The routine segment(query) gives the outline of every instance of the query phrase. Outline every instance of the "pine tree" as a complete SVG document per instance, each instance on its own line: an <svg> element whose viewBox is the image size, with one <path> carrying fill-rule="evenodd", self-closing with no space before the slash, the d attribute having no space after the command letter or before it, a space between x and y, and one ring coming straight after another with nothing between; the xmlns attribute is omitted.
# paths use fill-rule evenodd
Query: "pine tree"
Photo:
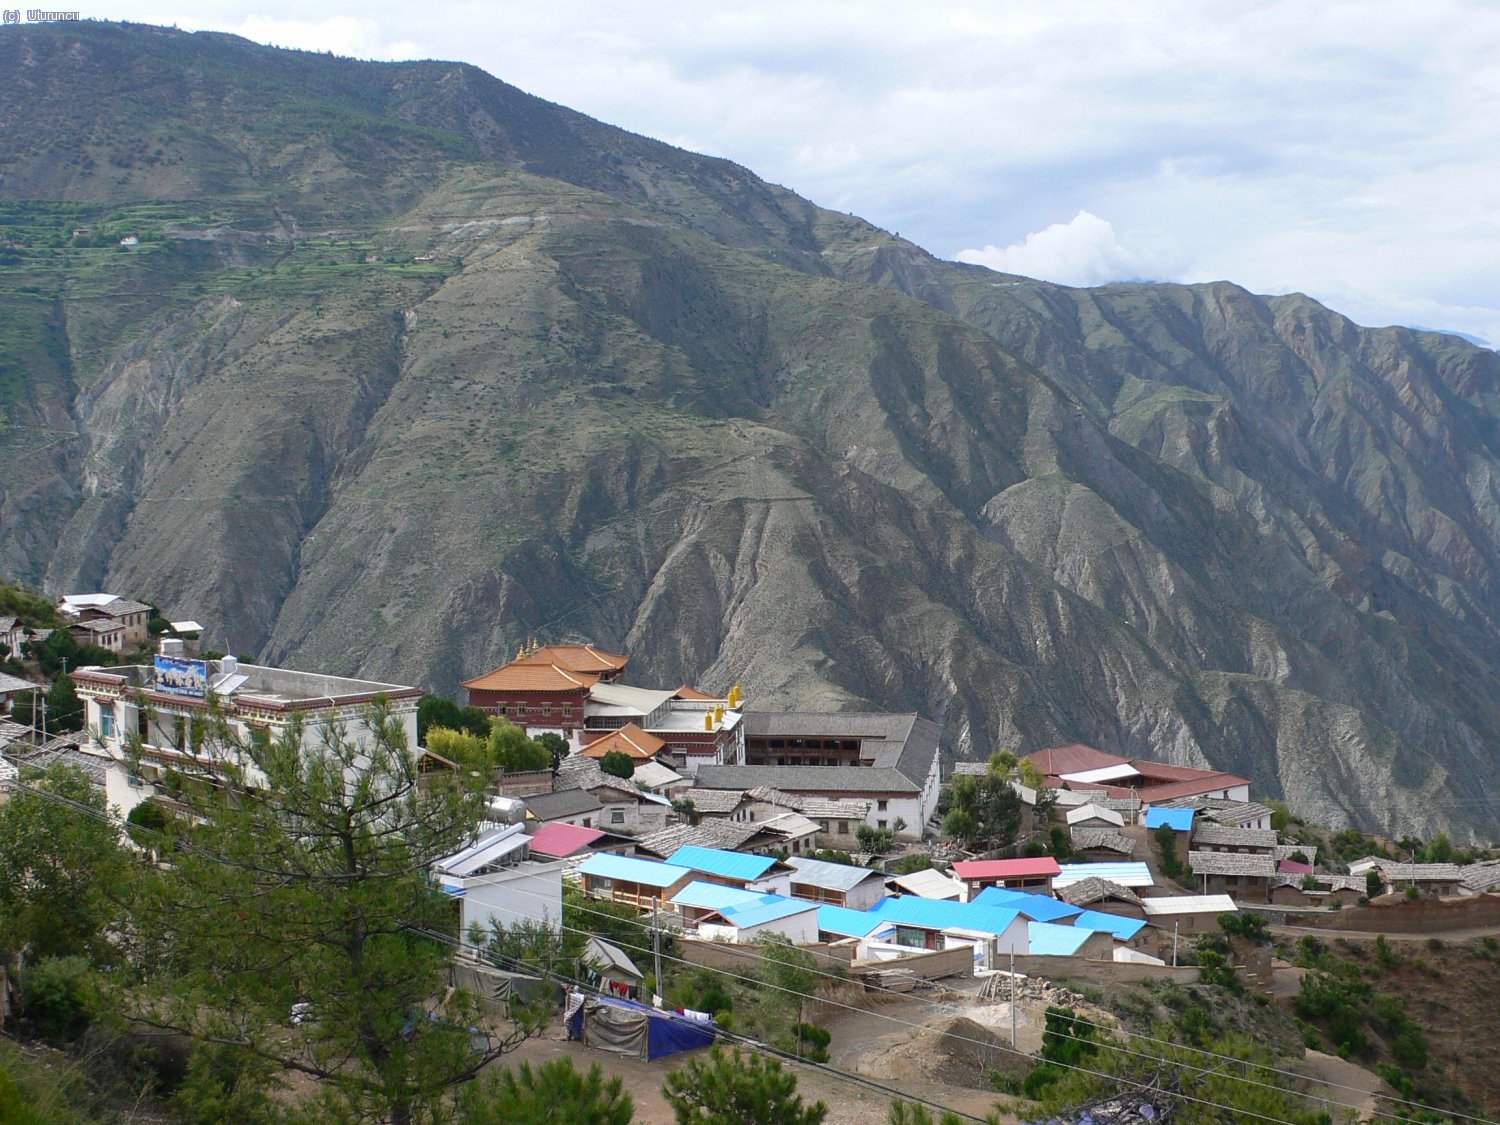
<svg viewBox="0 0 1500 1125"><path fill-rule="evenodd" d="M821 1125L829 1111L821 1100L808 1107L796 1092L796 1075L782 1068L780 1060L714 1047L708 1060L694 1058L684 1067L669 1073L662 1091L674 1111L677 1125Z"/></svg>

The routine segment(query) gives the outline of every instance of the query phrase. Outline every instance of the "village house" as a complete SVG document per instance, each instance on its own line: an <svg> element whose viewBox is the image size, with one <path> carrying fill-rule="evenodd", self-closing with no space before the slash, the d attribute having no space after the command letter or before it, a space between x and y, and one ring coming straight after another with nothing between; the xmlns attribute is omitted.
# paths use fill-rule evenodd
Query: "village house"
<svg viewBox="0 0 1500 1125"><path fill-rule="evenodd" d="M247 780L254 785L259 774L234 746L211 746L206 735L210 706L214 707L238 745L276 739L298 723L305 743L315 746L335 731L355 745L367 744L373 735L366 721L371 706L381 699L389 709L390 718L402 728L409 752L417 754L416 713L420 688L241 663L231 656L207 662L160 654L153 664L78 669L71 677L85 706L86 747L112 759L107 776L107 800L123 814L142 801L161 792L162 784L178 771L216 773L229 764L248 768ZM139 760L130 752L131 735L140 736Z"/></svg>
<svg viewBox="0 0 1500 1125"><path fill-rule="evenodd" d="M1408 888L1415 888L1419 894L1441 896L1458 895L1463 884L1458 865L1450 863L1402 863L1372 856L1349 863L1349 874L1364 877L1372 870L1378 872L1383 884L1383 894L1403 892Z"/></svg>
<svg viewBox="0 0 1500 1125"><path fill-rule="evenodd" d="M530 795L523 798L529 819L541 825L559 823L588 828L597 826L603 806L601 801L589 791L581 788L555 790L554 792Z"/></svg>
<svg viewBox="0 0 1500 1125"><path fill-rule="evenodd" d="M893 925L892 945L936 951L962 944L974 948L976 965L983 968L999 967L1001 956L1011 953L1022 955L1028 953L1027 920L1018 910L910 896L886 897L867 913Z"/></svg>
<svg viewBox="0 0 1500 1125"><path fill-rule="evenodd" d="M1126 758L1075 743L1037 751L1025 757L1046 777L1049 789L1104 795L1132 800L1140 804L1161 804L1180 798L1201 797L1249 800L1249 783L1247 779L1220 771L1172 765L1144 759Z"/></svg>
<svg viewBox="0 0 1500 1125"><path fill-rule="evenodd" d="M17 616L0 616L0 646L4 647L0 654L0 659L6 656L18 658L23 655L23 646L27 639L27 629Z"/></svg>
<svg viewBox="0 0 1500 1125"><path fill-rule="evenodd" d="M1102 829L1117 830L1125 826L1125 818L1118 812L1095 803L1091 802L1066 812L1065 819L1068 829Z"/></svg>
<svg viewBox="0 0 1500 1125"><path fill-rule="evenodd" d="M597 852L577 868L585 893L589 896L632 905L642 909L658 909L696 878L695 871L654 860Z"/></svg>
<svg viewBox="0 0 1500 1125"><path fill-rule="evenodd" d="M771 935L777 935L794 944L808 944L818 940L818 904L768 893L751 900L723 906L703 914L698 923L697 932L700 939L736 943L750 943Z"/></svg>
<svg viewBox="0 0 1500 1125"><path fill-rule="evenodd" d="M696 878L763 893L788 894L793 867L772 856L741 853L724 849L687 845L677 849L665 860L668 864L693 870Z"/></svg>
<svg viewBox="0 0 1500 1125"><path fill-rule="evenodd" d="M668 745L663 740L643 730L632 722L585 745L581 751L582 755L601 761L609 753L622 753L637 766L651 761Z"/></svg>
<svg viewBox="0 0 1500 1125"><path fill-rule="evenodd" d="M119 628L120 645L103 645L118 651L133 651L146 645L150 642L149 622L153 611L149 605L106 593L67 595L58 602L58 609L62 616L70 621L69 630L73 631L76 625L85 625L90 622L108 622ZM97 635L105 635L106 630L96 630ZM114 635L111 629L107 635Z"/></svg>
<svg viewBox="0 0 1500 1125"><path fill-rule="evenodd" d="M616 850L633 846L628 838L613 836L596 827L587 827L556 821L536 827L528 840L532 855L547 858L562 859L589 855L596 851Z"/></svg>
<svg viewBox="0 0 1500 1125"><path fill-rule="evenodd" d="M1332 902L1338 902L1340 906L1354 905L1365 894L1366 884L1363 876L1336 875L1313 872L1302 874L1279 873L1271 879L1270 902L1276 905L1326 908Z"/></svg>
<svg viewBox="0 0 1500 1125"><path fill-rule="evenodd" d="M453 899L458 933L465 944L483 946L494 928L508 928L524 922L555 927L562 922L562 860L536 854L521 824L486 831L473 844L434 863L433 872L441 889Z"/></svg>
<svg viewBox="0 0 1500 1125"><path fill-rule="evenodd" d="M1223 894L1210 895L1150 897L1142 899L1142 906L1152 930L1156 955L1175 965L1174 951L1178 953L1192 948L1200 934L1219 932L1218 918L1224 913L1236 913L1239 909L1233 899Z"/></svg>
<svg viewBox="0 0 1500 1125"><path fill-rule="evenodd" d="M786 862L795 870L790 877L790 896L797 898L860 910L871 908L885 896L885 874L869 869L791 855Z"/></svg>
<svg viewBox="0 0 1500 1125"><path fill-rule="evenodd" d="M1116 915L1144 920L1146 916L1141 897L1128 888L1106 879L1091 877L1058 888L1057 893L1058 898L1074 906L1091 908Z"/></svg>
<svg viewBox="0 0 1500 1125"><path fill-rule="evenodd" d="M855 845L855 832L859 824L867 822L872 805L868 801L786 793L767 786L760 786L748 791L749 817L752 821L768 820L793 810L816 823L816 833L813 840L814 847L850 851Z"/></svg>
<svg viewBox="0 0 1500 1125"><path fill-rule="evenodd" d="M1191 836L1197 809L1190 807L1153 806L1144 809L1144 825L1149 832L1158 833L1164 826L1173 832L1175 858L1179 864L1186 865L1191 845Z"/></svg>
<svg viewBox="0 0 1500 1125"><path fill-rule="evenodd" d="M1074 855L1089 860L1115 860L1132 857L1135 853L1136 841L1116 830L1091 827L1076 827L1070 829L1070 844Z"/></svg>
<svg viewBox="0 0 1500 1125"><path fill-rule="evenodd" d="M41 692L45 695L45 690L42 686L6 673L0 673L0 714L10 714L13 709L15 698L21 694L31 692Z"/></svg>
<svg viewBox="0 0 1500 1125"><path fill-rule="evenodd" d="M1274 830L1231 827L1209 820L1205 820L1195 825L1192 832L1191 841L1192 850L1261 855L1276 858L1279 836Z"/></svg>
<svg viewBox="0 0 1500 1125"><path fill-rule="evenodd" d="M1469 894L1489 893L1500 890L1500 861L1489 861L1460 866L1460 893Z"/></svg>
<svg viewBox="0 0 1500 1125"><path fill-rule="evenodd" d="M1271 879L1277 874L1275 858L1269 853L1242 853L1222 851L1194 851L1189 852L1189 867L1203 894L1227 894L1233 898L1269 902Z"/></svg>
<svg viewBox="0 0 1500 1125"><path fill-rule="evenodd" d="M961 881L935 869L930 868L903 875L887 877L887 887L895 893L942 900L962 901L966 893L966 885Z"/></svg>
<svg viewBox="0 0 1500 1125"><path fill-rule="evenodd" d="M1154 879L1147 863L1139 861L1111 861L1079 864L1062 864L1052 883L1053 889L1059 894L1071 884L1089 879L1103 879L1135 891L1155 886Z"/></svg>
<svg viewBox="0 0 1500 1125"><path fill-rule="evenodd" d="M966 901L971 901L986 887L1034 890L1046 894L1051 894L1054 878L1061 871L1058 862L1049 856L1011 859L961 861L952 865L952 872L966 887Z"/></svg>
<svg viewBox="0 0 1500 1125"><path fill-rule="evenodd" d="M749 843L760 835L758 826L750 823L709 819L697 824L676 824L647 834L637 839L637 854L664 859L683 846L695 846L733 851L750 850Z"/></svg>
<svg viewBox="0 0 1500 1125"><path fill-rule="evenodd" d="M604 772L597 760L585 755L574 755L561 761L553 781L554 794L580 790L587 793L597 802L598 810L587 812L592 818L591 825L626 834L637 835L653 832L666 826L672 812L670 799L640 788L632 778L625 779Z"/></svg>
<svg viewBox="0 0 1500 1125"><path fill-rule="evenodd" d="M118 654L126 649L126 636L124 627L119 622L109 618L93 618L70 623L67 627L68 631L80 645L93 645Z"/></svg>

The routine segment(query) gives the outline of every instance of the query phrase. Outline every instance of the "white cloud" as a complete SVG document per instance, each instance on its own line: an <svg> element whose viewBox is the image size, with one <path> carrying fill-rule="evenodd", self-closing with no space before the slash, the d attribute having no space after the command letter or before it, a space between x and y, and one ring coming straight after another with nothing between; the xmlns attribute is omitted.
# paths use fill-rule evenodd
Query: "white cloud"
<svg viewBox="0 0 1500 1125"><path fill-rule="evenodd" d="M522 88L626 128L732 158L826 206L855 212L946 257L966 247L1082 280L1117 274L1231 279L1259 291L1296 288L1316 295L1362 293L1366 320L1397 319L1430 302L1463 318L1465 332L1500 321L1492 264L1500 255L1500 216L1492 186L1500 181L1500 8L1485 0L1322 0L1263 0L1234 6L1190 0L1012 0L991 7L947 0L917 7L901 0L727 0L707 7L674 0L571 0L489 6L470 0L432 0L420 6L368 0L355 16L322 0L202 0L174 13L181 0L158 0L161 22L236 31L250 38L373 58L432 57L467 60ZM98 18L153 19L117 0L103 0ZM1058 221L1083 211L1110 220L1114 237L1079 220Z"/></svg>
<svg viewBox="0 0 1500 1125"><path fill-rule="evenodd" d="M1070 222L1052 224L1041 230L1026 235L1022 241L1003 247L990 246L959 251L955 256L960 261L981 265L997 270L1072 286L1090 286L1125 280L1172 280L1175 271L1163 263L1149 264L1145 258L1120 244L1112 223L1081 209Z"/></svg>

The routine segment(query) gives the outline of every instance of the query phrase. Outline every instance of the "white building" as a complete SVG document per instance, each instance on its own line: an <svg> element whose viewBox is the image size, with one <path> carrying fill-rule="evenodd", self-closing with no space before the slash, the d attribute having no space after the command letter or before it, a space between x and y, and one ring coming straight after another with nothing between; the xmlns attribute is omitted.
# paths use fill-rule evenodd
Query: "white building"
<svg viewBox="0 0 1500 1125"><path fill-rule="evenodd" d="M388 701L392 719L402 727L408 748L416 754L416 709L422 693L419 688L240 663L231 657L208 662L163 654L150 665L81 668L71 677L86 709L85 750L102 754L113 760L106 779L106 800L122 814L157 793L159 784L175 770L220 770L232 749L211 745L210 722L215 710L239 744L280 738L293 723L300 722L307 745L317 745L333 729L358 746L372 738L366 720L369 707L379 698ZM139 761L133 761L129 743L138 734L141 745ZM252 766L246 780L255 785L255 772Z"/></svg>
<svg viewBox="0 0 1500 1125"><path fill-rule="evenodd" d="M444 891L456 901L460 939L467 945L484 944L492 927L508 928L524 921L556 928L562 925L562 884L563 860L532 855L524 825L516 824L483 833L474 844L434 863L432 872ZM472 940L476 926L480 932L478 943Z"/></svg>

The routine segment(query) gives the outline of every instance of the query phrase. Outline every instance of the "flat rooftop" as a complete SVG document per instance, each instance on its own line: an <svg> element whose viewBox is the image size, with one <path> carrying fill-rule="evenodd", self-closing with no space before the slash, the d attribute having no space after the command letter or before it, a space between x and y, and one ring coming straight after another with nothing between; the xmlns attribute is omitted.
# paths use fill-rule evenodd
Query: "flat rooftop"
<svg viewBox="0 0 1500 1125"><path fill-rule="evenodd" d="M337 705L367 701L380 694L395 698L419 698L422 692L416 687L317 673L219 660L206 661L210 689L218 698L239 703L301 709L319 704ZM195 696L159 690L155 665L128 665L111 667L86 667L75 672L75 681L81 690L125 687L146 689L156 702L179 701L191 705L199 701Z"/></svg>

